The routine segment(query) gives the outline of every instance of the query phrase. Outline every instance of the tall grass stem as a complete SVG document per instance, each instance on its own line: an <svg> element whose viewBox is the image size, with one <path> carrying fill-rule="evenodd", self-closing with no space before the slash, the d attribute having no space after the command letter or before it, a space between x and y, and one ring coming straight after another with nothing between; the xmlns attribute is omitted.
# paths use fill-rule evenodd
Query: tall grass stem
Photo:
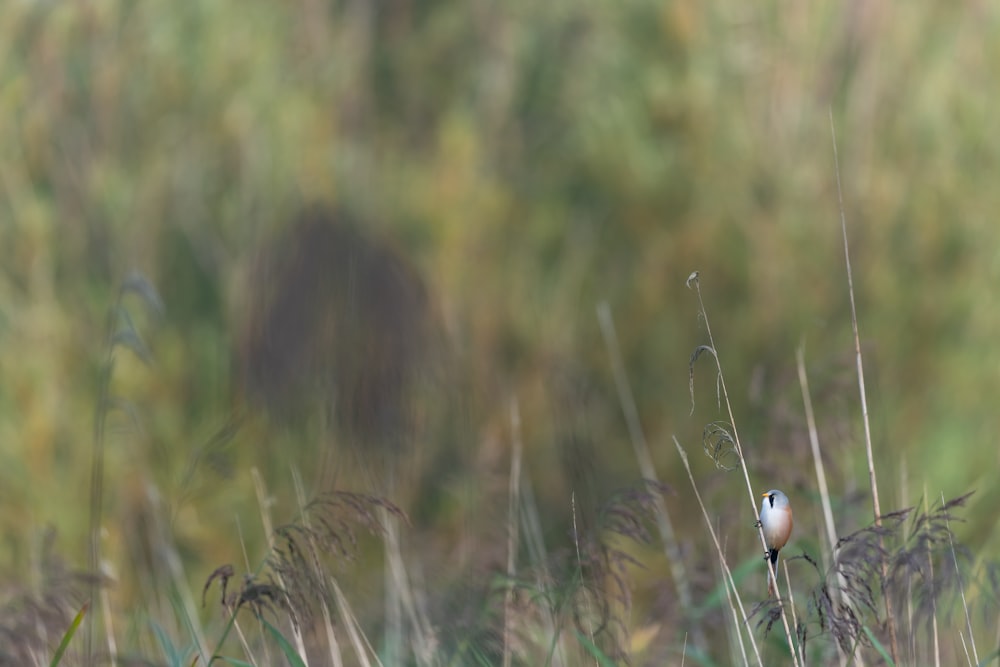
<svg viewBox="0 0 1000 667"><path fill-rule="evenodd" d="M519 547L520 523L519 519L521 466L523 445L521 435L521 422L518 402L516 397L511 400L510 409L511 439L511 466L509 486L507 561L506 569L507 583L504 600L503 667L510 667L512 658L511 642L513 618L514 582L517 571L516 566Z"/></svg>
<svg viewBox="0 0 1000 667"><path fill-rule="evenodd" d="M712 522L698 490L686 453L674 435L673 441L690 480L695 498L700 508L725 574L727 584L735 596L739 612L739 621L736 625L742 643L742 629L748 626L748 617L741 597L733 579L731 571L726 562L724 553L712 524ZM763 661L753 633L747 633L759 666L763 667ZM793 660L797 665L797 660L793 652ZM787 634L787 620L785 624Z"/></svg>
<svg viewBox="0 0 1000 667"><path fill-rule="evenodd" d="M850 301L852 327L855 347L857 375L865 438L865 446L867 459L875 525L880 528L882 524L877 478L874 461L869 414L867 404L863 364L855 299L855 294L846 223L846 215L844 207L836 134L832 108L829 108L829 114L840 217ZM897 632L891 597L883 589L883 593L890 643L890 651L893 662L898 664L898 645ZM881 562L882 582L888 581L888 565L884 557ZM880 536L880 547L884 548L884 541Z"/></svg>
<svg viewBox="0 0 1000 667"><path fill-rule="evenodd" d="M696 271L687 280L689 288L693 283L699 306L699 312L704 322L712 352L712 356L715 361L718 373L717 380L732 428L733 441L736 448L744 478L748 495L758 530L758 535L762 546L765 553L769 551L767 541L764 534L757 503L757 497L753 490L743 450L739 438L734 415L726 386L720 357L711 330L708 316L700 289L700 281ZM793 635L789 626L780 596L777 596L777 603L781 611L782 622L794 664L798 665L798 659L794 648ZM779 589L776 568L770 559L765 559L770 581L775 591Z"/></svg>

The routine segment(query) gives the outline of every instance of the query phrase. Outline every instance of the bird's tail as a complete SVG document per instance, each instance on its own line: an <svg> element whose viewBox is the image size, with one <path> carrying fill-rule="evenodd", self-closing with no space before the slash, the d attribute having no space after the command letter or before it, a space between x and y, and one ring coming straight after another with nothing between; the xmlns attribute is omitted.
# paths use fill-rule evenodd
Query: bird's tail
<svg viewBox="0 0 1000 667"><path fill-rule="evenodd" d="M778 571L777 567L778 549L770 549L769 556L771 566L766 573L768 585L768 597L771 598L777 597L775 587L775 583L770 574L770 569L774 569L776 579Z"/></svg>

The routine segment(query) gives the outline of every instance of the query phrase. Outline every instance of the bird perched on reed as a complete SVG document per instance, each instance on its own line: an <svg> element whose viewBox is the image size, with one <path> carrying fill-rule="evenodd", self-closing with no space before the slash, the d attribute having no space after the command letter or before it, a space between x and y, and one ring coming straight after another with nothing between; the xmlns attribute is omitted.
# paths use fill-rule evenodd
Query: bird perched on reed
<svg viewBox="0 0 1000 667"><path fill-rule="evenodd" d="M793 519L792 512L788 497L780 490L773 489L762 494L762 502L759 525L762 529L768 550L767 558L769 558L777 576L777 560L779 550L787 544L793 527ZM769 574L768 579L768 597L775 597L774 583Z"/></svg>

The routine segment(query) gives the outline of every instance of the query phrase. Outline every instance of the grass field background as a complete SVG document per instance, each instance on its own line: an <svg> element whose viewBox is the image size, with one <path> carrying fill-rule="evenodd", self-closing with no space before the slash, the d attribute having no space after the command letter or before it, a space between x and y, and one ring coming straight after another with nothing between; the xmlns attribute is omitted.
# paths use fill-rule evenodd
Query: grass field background
<svg viewBox="0 0 1000 667"><path fill-rule="evenodd" d="M931 664L930 618L939 620L943 664L962 664L963 588L981 658L997 647L997 507L1000 241L996 103L1000 96L1000 10L990 3L761 2L405 2L94 1L7 2L0 7L0 573L8 587L1 626L19 629L35 608L53 608L44 637L13 633L47 656L88 594L91 508L94 452L102 452L100 561L112 580L92 615L94 656L142 657L156 664L193 664L202 644L253 664L278 664L281 645L249 616L246 644L229 631L214 588L201 609L201 587L219 565L234 563L237 580L268 557L265 515L276 525L301 520L294 478L307 502L335 490L366 494L338 507L357 542L327 562L384 664L601 664L731 664L738 654L713 548L671 436L690 452L695 478L745 597L764 597L764 569L742 478L698 454L706 424L730 418L718 404L713 361L700 359L689 395L690 354L708 338L689 275L696 270L755 491L781 487L793 500L797 530L786 552L829 564L795 358L803 348L839 536L873 522L830 129L835 124L882 512L974 493L950 520L964 579L941 593L931 613L912 612L914 645L898 664ZM596 308L604 302L613 320L623 366L664 496L695 610L682 605L637 463ZM808 647L813 665L837 659L830 631L813 616ZM800 561L790 564L803 620L818 575ZM318 629L303 639L315 665L334 661ZM315 213L346 236L309 236L302 211ZM396 540L407 583L386 574L387 540ZM348 647L346 622L333 620L346 664L368 664ZM885 608L877 604L865 624L885 643ZM82 635L72 642L65 662L87 662ZM776 628L764 649L788 658ZM265 616L290 637L286 612ZM585 565L586 534L594 535L595 564ZM382 513L389 502L407 515L397 522ZM602 604L616 623L601 635ZM876 665L878 641L859 648Z"/></svg>

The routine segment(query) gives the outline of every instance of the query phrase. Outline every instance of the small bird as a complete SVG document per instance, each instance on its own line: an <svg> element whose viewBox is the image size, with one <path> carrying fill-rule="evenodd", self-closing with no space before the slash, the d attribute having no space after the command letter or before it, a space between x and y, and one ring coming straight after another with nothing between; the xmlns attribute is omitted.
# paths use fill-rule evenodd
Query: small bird
<svg viewBox="0 0 1000 667"><path fill-rule="evenodd" d="M771 490L761 495L763 499L760 514L760 522L768 550L766 558L770 558L776 574L778 552L788 542L793 526L792 510L787 496L781 490ZM768 594L770 598L775 596L774 584L769 574L768 579Z"/></svg>

